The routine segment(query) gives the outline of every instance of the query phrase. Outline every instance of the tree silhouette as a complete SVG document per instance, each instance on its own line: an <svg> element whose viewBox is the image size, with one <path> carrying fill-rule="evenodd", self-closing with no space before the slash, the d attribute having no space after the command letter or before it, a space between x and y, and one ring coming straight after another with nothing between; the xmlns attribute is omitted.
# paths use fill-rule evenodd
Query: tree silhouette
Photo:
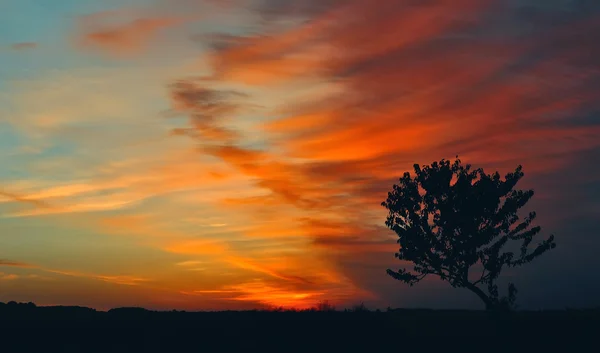
<svg viewBox="0 0 600 353"><path fill-rule="evenodd" d="M413 262L414 266L410 273L406 268L395 271L387 269L389 275L412 286L429 275L435 275L448 282L454 287L461 287L471 290L485 303L486 309L515 306L516 288L511 282L508 289L508 297L499 298L496 282L504 265L514 267L528 263L556 245L553 235L530 250L530 245L533 239L541 230L540 226L530 227L537 214L531 211L521 222L517 213L534 195L533 190L512 190L524 175L520 165L502 181L499 172L489 175L480 168L472 170L469 164L463 165L458 157L454 163L444 159L422 167L414 165L415 174L414 178L406 171L381 205L390 210L385 224L399 236L400 250L394 255L400 260ZM521 241L519 254L503 250L509 241ZM479 287L487 285L487 293Z"/></svg>

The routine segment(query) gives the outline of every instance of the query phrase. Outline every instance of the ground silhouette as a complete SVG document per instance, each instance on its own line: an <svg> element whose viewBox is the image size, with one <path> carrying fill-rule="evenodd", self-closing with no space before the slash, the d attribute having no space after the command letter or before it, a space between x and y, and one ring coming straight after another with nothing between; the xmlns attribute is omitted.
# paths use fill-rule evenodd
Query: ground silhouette
<svg viewBox="0 0 600 353"><path fill-rule="evenodd" d="M189 312L177 311L161 312L135 308L117 308L106 312L82 307L38 307L31 303L21 304L12 302L7 304L0 303L0 351L4 353L21 352L271 352L374 352L415 350L420 352L439 351L473 351L490 352L529 349L552 351L562 349L579 352L594 351L586 349L600 326L600 310L566 310L560 311L493 313L482 311L403 309L372 311L362 305L357 310L335 311L328 305L325 311L257 311Z"/></svg>
<svg viewBox="0 0 600 353"><path fill-rule="evenodd" d="M516 190L516 185L524 175L520 165L512 172L507 174L503 180L498 172L486 174L482 168L472 169L470 164L463 165L458 157L453 163L443 159L424 166L414 165L414 176L406 171L382 204L389 212L385 224L398 235L400 248L395 255L399 260L413 262L412 271L402 268L397 271L387 270L389 275L412 286L430 275L436 276L456 287L466 288L476 294L483 302L488 310L495 309L508 310L515 306L517 288L513 283L509 283L507 296L500 297L496 282L504 266L513 267L523 266L556 246L553 234L532 248L533 238L541 232L541 226L532 226L537 214L531 211L522 220L517 213L534 195L534 190ZM520 246L516 251L510 248L511 241ZM487 286L486 293L480 286Z"/></svg>

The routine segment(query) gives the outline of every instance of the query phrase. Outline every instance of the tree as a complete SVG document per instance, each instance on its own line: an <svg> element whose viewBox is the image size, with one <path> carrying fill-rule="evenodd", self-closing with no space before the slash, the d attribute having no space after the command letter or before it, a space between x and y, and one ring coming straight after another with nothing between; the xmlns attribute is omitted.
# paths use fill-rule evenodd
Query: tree
<svg viewBox="0 0 600 353"><path fill-rule="evenodd" d="M529 248L533 239L541 230L540 226L531 227L537 213L531 212L521 221L517 213L534 195L533 190L512 190L524 175L520 165L502 180L498 172L488 175L481 169L472 169L470 164L462 165L458 155L454 163L444 159L422 167L414 164L415 178L406 171L381 205L389 210L385 224L398 235L399 250L395 255L399 260L413 262L412 272L404 268L397 271L386 270L390 276L412 286L430 275L438 276L455 287L465 288L473 292L485 303L486 309L513 306L517 290L513 283L509 284L508 296L499 299L497 281L503 266L515 267L524 265L556 246L553 234L533 248ZM520 252L503 251L510 241L521 242ZM487 285L487 293L480 287Z"/></svg>

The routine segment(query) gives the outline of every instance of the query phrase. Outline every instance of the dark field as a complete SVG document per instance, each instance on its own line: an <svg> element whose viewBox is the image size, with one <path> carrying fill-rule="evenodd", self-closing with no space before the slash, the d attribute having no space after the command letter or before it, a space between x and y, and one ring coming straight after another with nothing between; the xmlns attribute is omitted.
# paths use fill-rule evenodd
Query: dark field
<svg viewBox="0 0 600 353"><path fill-rule="evenodd" d="M114 309L108 312L78 307L37 307L25 304L0 304L0 352L240 352L386 352L390 351L439 352L462 352L466 351L489 352L553 351L562 352L598 352L597 339L600 334L600 310L578 310L502 313L493 314L480 311L451 311L399 309L382 312L365 311L355 312L274 312L258 311L236 312L154 312L141 309Z"/></svg>

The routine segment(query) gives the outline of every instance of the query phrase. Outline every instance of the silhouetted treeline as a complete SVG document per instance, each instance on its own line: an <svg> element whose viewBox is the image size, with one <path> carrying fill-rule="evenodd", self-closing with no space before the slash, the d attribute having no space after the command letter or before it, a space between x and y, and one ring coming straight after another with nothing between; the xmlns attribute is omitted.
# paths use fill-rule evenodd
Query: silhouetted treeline
<svg viewBox="0 0 600 353"><path fill-rule="evenodd" d="M361 310L333 311L289 311L159 312L136 308L118 308L107 312L81 307L37 307L33 304L0 303L0 351L4 353L17 352L332 352L365 352L402 351L410 349L426 352L436 350L493 352L528 348L585 352L600 327L600 310L577 310L500 313L461 310L391 309L384 311L371 311L362 305Z"/></svg>

